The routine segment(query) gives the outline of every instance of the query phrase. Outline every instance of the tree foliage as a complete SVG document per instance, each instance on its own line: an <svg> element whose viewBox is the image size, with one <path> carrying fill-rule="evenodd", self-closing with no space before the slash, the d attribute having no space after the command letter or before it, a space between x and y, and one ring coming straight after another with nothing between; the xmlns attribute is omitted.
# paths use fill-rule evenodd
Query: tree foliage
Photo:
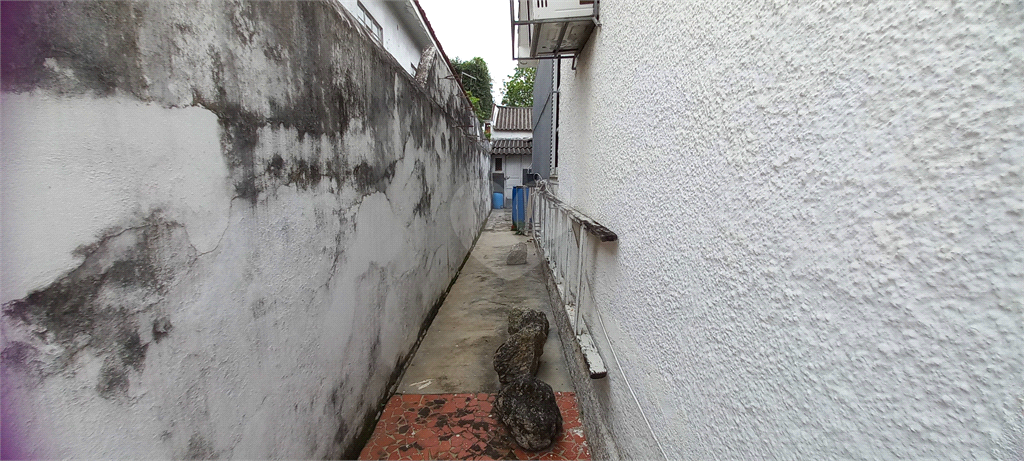
<svg viewBox="0 0 1024 461"><path fill-rule="evenodd" d="M456 57L450 61L458 74L464 88L469 96L477 115L482 121L490 118L493 106L492 87L492 80L487 65L481 57L475 57L467 61L463 61Z"/></svg>
<svg viewBox="0 0 1024 461"><path fill-rule="evenodd" d="M486 119L481 116L483 112L483 108L481 106L481 99L475 96L472 91L467 89L466 93L474 111L481 120Z"/></svg>
<svg viewBox="0 0 1024 461"><path fill-rule="evenodd" d="M528 67L526 68L517 68L514 74L509 76L509 80L503 82L502 95L503 93L502 105L517 107L531 107L533 104L533 89L536 72L536 68Z"/></svg>

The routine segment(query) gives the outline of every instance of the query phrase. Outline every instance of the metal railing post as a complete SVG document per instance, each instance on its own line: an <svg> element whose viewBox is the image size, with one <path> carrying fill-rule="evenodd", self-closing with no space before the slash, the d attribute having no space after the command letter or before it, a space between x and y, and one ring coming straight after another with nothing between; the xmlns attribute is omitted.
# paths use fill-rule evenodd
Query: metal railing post
<svg viewBox="0 0 1024 461"><path fill-rule="evenodd" d="M587 232L581 232L578 250L577 281L576 308L576 329L575 333L578 335L582 332L580 319L581 319L583 293L583 278L584 256L585 258L584 248L586 241Z"/></svg>
<svg viewBox="0 0 1024 461"><path fill-rule="evenodd" d="M567 225L568 217L564 210L560 214L560 241L561 255L560 259L561 269L561 279L567 296L569 292L569 287L567 282L568 278L568 232Z"/></svg>

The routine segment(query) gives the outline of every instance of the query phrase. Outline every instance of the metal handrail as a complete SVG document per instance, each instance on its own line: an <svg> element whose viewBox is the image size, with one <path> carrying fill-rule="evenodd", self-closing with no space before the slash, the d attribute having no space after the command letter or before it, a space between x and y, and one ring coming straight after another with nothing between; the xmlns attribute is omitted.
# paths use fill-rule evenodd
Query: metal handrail
<svg viewBox="0 0 1024 461"><path fill-rule="evenodd" d="M590 282L586 279L587 259L592 239L596 244L618 240L617 234L560 200L547 190L546 181L540 181L538 187L530 188L527 221L532 235L548 265L554 284L560 295L573 332L589 368L591 379L605 378L607 370L593 340L582 313L583 299L592 299Z"/></svg>
<svg viewBox="0 0 1024 461"><path fill-rule="evenodd" d="M535 192L544 197L552 202L553 206L559 208L569 215L573 220L585 228L591 234L598 238L599 241L604 242L616 241L618 237L616 233L563 202L548 191L542 187Z"/></svg>

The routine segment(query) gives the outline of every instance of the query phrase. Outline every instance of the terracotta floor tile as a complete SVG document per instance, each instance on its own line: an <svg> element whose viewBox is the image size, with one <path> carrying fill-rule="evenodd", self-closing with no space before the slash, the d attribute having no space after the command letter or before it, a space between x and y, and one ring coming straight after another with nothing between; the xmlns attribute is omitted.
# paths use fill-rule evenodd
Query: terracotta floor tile
<svg viewBox="0 0 1024 461"><path fill-rule="evenodd" d="M539 452L528 452L517 446L505 428L497 419L493 409L495 394L474 394L396 395L391 398L381 416L369 441L360 453L360 459L541 459L547 460L590 459L589 448L585 442L574 393L556 393L556 401L563 416L563 432L557 442L549 449Z"/></svg>

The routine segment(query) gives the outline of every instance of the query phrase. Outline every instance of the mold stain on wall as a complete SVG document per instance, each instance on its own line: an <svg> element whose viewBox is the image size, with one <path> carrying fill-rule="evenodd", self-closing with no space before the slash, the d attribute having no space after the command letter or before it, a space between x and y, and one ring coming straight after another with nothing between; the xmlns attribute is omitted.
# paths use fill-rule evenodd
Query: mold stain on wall
<svg viewBox="0 0 1024 461"><path fill-rule="evenodd" d="M178 273L192 264L196 257L182 226L165 220L155 212L140 225L111 233L92 245L78 250L85 259L80 266L43 289L32 292L27 297L5 303L3 307L4 321L21 331L30 331L29 342L13 341L2 352L4 366L26 371L38 380L68 371L79 353L86 352L101 359L103 363L94 389L102 398L121 401L127 397L132 375L143 372L148 346L153 341L163 339L172 332L173 326L165 314L168 308L162 302Z"/></svg>

